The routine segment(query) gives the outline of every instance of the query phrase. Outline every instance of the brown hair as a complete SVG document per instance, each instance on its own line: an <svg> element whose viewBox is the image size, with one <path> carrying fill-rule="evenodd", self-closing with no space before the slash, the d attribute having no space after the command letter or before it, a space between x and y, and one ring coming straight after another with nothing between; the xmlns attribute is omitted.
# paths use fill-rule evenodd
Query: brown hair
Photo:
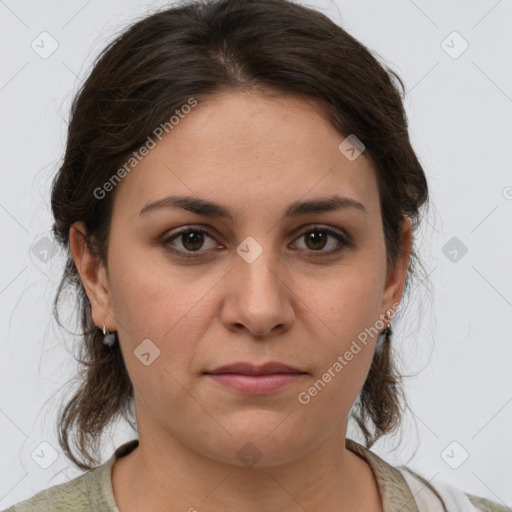
<svg viewBox="0 0 512 512"><path fill-rule="evenodd" d="M81 469L90 469L98 464L95 455L102 432L115 419L122 416L133 426L133 389L118 343L111 348L104 345L102 331L92 321L90 304L70 251L69 232L73 222L82 221L87 226L87 248L107 266L107 252L114 191L99 201L94 194L143 144L151 133L192 97L200 101L219 91L249 90L314 100L331 124L343 135L355 134L366 147L364 154L375 166L380 199L388 265L398 264L400 257L399 227L404 214L410 217L416 231L420 206L427 203L428 191L425 174L411 146L403 104L404 85L396 74L377 60L368 49L322 13L286 0L208 0L185 3L150 15L130 26L103 51L73 102L64 159L53 183L51 202L55 222L52 231L67 252L67 261L54 303L54 313L59 324L58 305L61 292L68 283L76 290L83 334L79 362L84 365L77 380L80 387L59 413L59 442L66 455ZM359 426L368 448L382 435L393 431L400 423L404 400L399 376L394 366L389 339L377 348L368 376L351 414ZM418 263L413 244L404 291L408 291ZM74 426L78 435L75 444L80 457L75 457L69 441Z"/></svg>

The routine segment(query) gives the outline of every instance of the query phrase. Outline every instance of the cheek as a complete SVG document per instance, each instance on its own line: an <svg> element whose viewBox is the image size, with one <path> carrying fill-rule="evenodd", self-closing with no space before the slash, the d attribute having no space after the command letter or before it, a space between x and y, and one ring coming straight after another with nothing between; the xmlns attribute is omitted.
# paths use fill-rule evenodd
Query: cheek
<svg viewBox="0 0 512 512"><path fill-rule="evenodd" d="M112 266L111 277L112 288L111 292L112 308L115 313L119 335L122 340L123 353L128 372L140 394L152 393L162 396L167 393L179 393L181 389L176 382L185 382L189 375L198 347L216 312L213 303L215 285L218 280L218 275L203 273L193 274L189 271L182 271L166 263L158 265L153 262L148 263L147 253L133 251L125 253L112 247L112 261L117 263ZM145 367L141 354L149 352L145 362L154 361Z"/></svg>
<svg viewBox="0 0 512 512"><path fill-rule="evenodd" d="M112 287L111 294L111 305L119 322L129 337L153 337L157 340L162 340L166 333L169 337L172 331L180 328L180 324L188 322L188 315L197 307L201 307L201 299L214 283L208 279L194 279L190 272L171 265L159 249L152 249L150 255L147 248L133 249L112 243L111 255L112 267L111 274Z"/></svg>
<svg viewBox="0 0 512 512"><path fill-rule="evenodd" d="M311 293L311 286L306 297L313 313L306 323L317 326L312 339L318 340L314 345L316 363L313 383L318 383L306 393L321 407L336 404L332 414L336 415L354 401L362 388L371 364L378 335L383 328L379 320L382 289L382 269L374 261L372 266L361 262L361 268L347 267L335 275L337 277L316 287L317 292Z"/></svg>
<svg viewBox="0 0 512 512"><path fill-rule="evenodd" d="M203 337L206 327L211 321L208 310L208 291L215 284L206 280L194 282L186 278L186 272L162 274L164 269L141 263L137 265L135 258L121 258L112 273L112 306L116 316L124 361L138 399L146 410L151 411L151 415L165 423L169 421L169 411L179 409L185 414L196 414L195 403L187 392L190 369L196 353L199 340Z"/></svg>
<svg viewBox="0 0 512 512"><path fill-rule="evenodd" d="M374 260L365 262L360 257L358 264L345 266L338 271L334 270L329 278L319 282L310 281L302 290L301 295L318 318L323 330L329 339L334 339L334 348L342 348L348 342L375 324L379 317L384 275L380 263Z"/></svg>
<svg viewBox="0 0 512 512"><path fill-rule="evenodd" d="M374 353L377 336L370 329L375 323L375 308L371 302L361 302L361 297L351 295L358 307L353 307L350 300L344 301L345 296L333 294L333 297L340 298L341 307L329 309L330 318L323 318L330 329L321 328L324 335L315 338L314 351L315 366L310 379L299 391L297 398L300 408L308 412L304 421L309 422L309 418L317 418L310 426L312 432L316 427L315 422L320 420L324 425L332 425L348 417L351 408L360 392L368 374Z"/></svg>

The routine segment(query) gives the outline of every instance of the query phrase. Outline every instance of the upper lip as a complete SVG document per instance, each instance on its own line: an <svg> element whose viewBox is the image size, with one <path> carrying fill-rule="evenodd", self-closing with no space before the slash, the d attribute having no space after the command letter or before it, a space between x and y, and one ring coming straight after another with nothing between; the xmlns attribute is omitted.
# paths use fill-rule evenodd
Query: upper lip
<svg viewBox="0 0 512 512"><path fill-rule="evenodd" d="M245 362L238 362L221 366L213 370L204 373L210 374L231 373L251 375L259 375L281 373L297 373L301 374L306 373L292 366L278 362L268 362L262 365L256 365Z"/></svg>

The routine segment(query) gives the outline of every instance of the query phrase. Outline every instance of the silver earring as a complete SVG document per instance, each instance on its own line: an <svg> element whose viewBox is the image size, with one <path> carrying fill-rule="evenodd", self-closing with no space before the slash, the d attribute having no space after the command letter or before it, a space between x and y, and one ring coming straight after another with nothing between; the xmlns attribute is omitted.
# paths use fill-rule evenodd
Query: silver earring
<svg viewBox="0 0 512 512"><path fill-rule="evenodd" d="M110 347L114 345L116 340L116 336L115 332L111 333L106 329L105 322L103 322L103 333L104 337L103 342L105 345Z"/></svg>

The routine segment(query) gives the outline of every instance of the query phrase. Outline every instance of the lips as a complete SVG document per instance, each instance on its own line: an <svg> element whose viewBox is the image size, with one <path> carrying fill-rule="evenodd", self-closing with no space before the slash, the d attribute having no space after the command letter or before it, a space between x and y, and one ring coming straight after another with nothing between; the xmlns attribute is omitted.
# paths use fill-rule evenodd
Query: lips
<svg viewBox="0 0 512 512"><path fill-rule="evenodd" d="M233 364L224 365L204 373L209 374L231 374L254 375L285 374L304 374L306 373L292 366L278 362L268 362L260 366L245 362L231 363Z"/></svg>
<svg viewBox="0 0 512 512"><path fill-rule="evenodd" d="M277 362L269 362L262 365L256 365L245 362L232 363L234 364L224 365L204 373L205 377L216 385L235 393L257 396L266 395L271 395L287 388L295 384L302 379L308 374L300 370L293 366Z"/></svg>

